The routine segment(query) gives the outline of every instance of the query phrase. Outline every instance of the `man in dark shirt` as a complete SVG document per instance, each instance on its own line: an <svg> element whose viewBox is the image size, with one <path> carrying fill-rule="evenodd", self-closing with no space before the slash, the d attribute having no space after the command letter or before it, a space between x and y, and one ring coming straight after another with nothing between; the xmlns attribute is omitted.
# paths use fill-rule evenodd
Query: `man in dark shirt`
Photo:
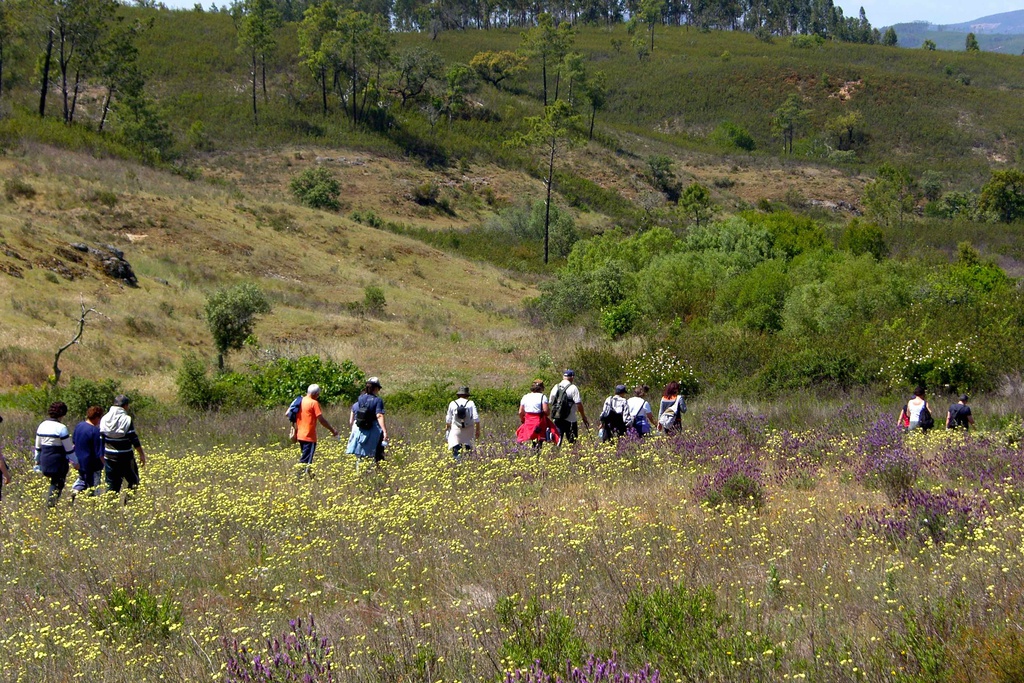
<svg viewBox="0 0 1024 683"><path fill-rule="evenodd" d="M90 490L92 496L97 493L100 480L104 467L103 457L104 453L103 438L99 428L100 421L104 414L102 409L98 406L91 406L87 411L85 420L79 423L75 428L73 435L76 459L78 463L78 478L72 488L73 496L85 490Z"/></svg>
<svg viewBox="0 0 1024 683"><path fill-rule="evenodd" d="M100 429L104 445L104 471L108 491L120 492L123 480L127 482L130 490L139 484L139 466L145 467L146 456L134 427L133 419L124 410L131 400L125 395L119 395L114 400L113 405L100 421ZM135 451L140 456L136 463Z"/></svg>
<svg viewBox="0 0 1024 683"><path fill-rule="evenodd" d="M967 404L969 397L965 394L959 396L958 403L951 405L947 413L946 425L948 429L963 428L968 431L970 427L975 422L970 408Z"/></svg>

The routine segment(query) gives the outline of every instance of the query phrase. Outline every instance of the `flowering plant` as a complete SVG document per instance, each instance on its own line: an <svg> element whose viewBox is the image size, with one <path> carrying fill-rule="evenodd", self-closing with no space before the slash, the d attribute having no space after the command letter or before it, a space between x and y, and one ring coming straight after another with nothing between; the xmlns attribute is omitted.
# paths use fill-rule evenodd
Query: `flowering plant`
<svg viewBox="0 0 1024 683"><path fill-rule="evenodd" d="M657 392L670 381L679 381L682 394L689 396L699 393L700 385L695 372L687 363L666 348L658 348L652 351L644 352L627 363L626 368L626 382L629 387L646 384Z"/></svg>

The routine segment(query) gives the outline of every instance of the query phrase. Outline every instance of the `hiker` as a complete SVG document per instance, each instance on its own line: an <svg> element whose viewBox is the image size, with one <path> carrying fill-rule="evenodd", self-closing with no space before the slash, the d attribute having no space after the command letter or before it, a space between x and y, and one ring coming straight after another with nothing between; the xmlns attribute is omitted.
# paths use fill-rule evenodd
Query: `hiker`
<svg viewBox="0 0 1024 683"><path fill-rule="evenodd" d="M78 477L72 488L72 497L86 490L91 490L91 495L97 494L104 467L104 450L103 439L99 429L100 421L104 413L102 408L98 406L90 406L86 413L86 418L75 427L73 437L75 456L78 463Z"/></svg>
<svg viewBox="0 0 1024 683"><path fill-rule="evenodd" d="M35 441L35 455L42 473L49 478L50 483L45 504L50 508L55 506L65 486L66 478L70 468L69 461L74 449L68 429L61 421L68 412L67 404L58 401L51 404L47 412L48 418L37 427Z"/></svg>
<svg viewBox="0 0 1024 683"><path fill-rule="evenodd" d="M12 483L8 467L1 448L0 449L0 501L2 501L2 497L3 485ZM3 417L0 415L0 425L3 421Z"/></svg>
<svg viewBox="0 0 1024 683"><path fill-rule="evenodd" d="M650 404L645 398L650 386L645 385L639 385L634 388L634 396L627 400L626 427L640 439L652 431L653 415Z"/></svg>
<svg viewBox="0 0 1024 683"><path fill-rule="evenodd" d="M561 435L570 443L575 442L578 437L578 420L582 419L585 427L589 429L590 425L585 413L581 400L579 389L574 383L574 370L566 369L563 374L563 380L553 387L548 401L549 409L549 415Z"/></svg>
<svg viewBox="0 0 1024 683"><path fill-rule="evenodd" d="M680 428L682 414L687 411L686 403L681 391L680 383L676 381L671 381L665 386L659 408L658 429L668 435L678 432Z"/></svg>
<svg viewBox="0 0 1024 683"><path fill-rule="evenodd" d="M532 442L533 448L538 452L546 441L551 440L558 444L561 439L561 435L557 427L549 417L549 406L548 397L545 393L543 380L537 378L531 385L530 392L523 396L519 406L518 413L521 423L516 433L518 443Z"/></svg>
<svg viewBox="0 0 1024 683"><path fill-rule="evenodd" d="M929 406L925 398L925 387L920 385L914 389L914 397L907 402L901 411L897 424L908 432L918 428L928 432L934 425L934 420Z"/></svg>
<svg viewBox="0 0 1024 683"><path fill-rule="evenodd" d="M350 415L350 423L351 431L346 452L357 456L357 464L364 458L372 456L377 463L383 460L388 437L386 424L384 402L378 395L382 388L379 378L371 376L365 383L364 390L352 407Z"/></svg>
<svg viewBox="0 0 1024 683"><path fill-rule="evenodd" d="M295 421L295 438L300 446L300 457L298 463L305 466L303 471L308 474L313 461L318 442L317 429L318 423L324 426L336 438L339 433L323 416L319 401L321 390L318 384L313 383L308 386L306 395L302 398Z"/></svg>
<svg viewBox="0 0 1024 683"><path fill-rule="evenodd" d="M470 391L466 385L456 391L456 399L450 402L447 409L445 421L446 427L447 443L451 450L454 459L458 460L462 452L470 453L473 449L474 439L480 439L480 418L475 403L469 399Z"/></svg>
<svg viewBox="0 0 1024 683"><path fill-rule="evenodd" d="M947 429L953 429L962 428L969 431L971 425L974 425L975 421L970 408L967 404L969 399L968 394L963 394L958 397L958 402L950 406L946 418L946 425Z"/></svg>
<svg viewBox="0 0 1024 683"><path fill-rule="evenodd" d="M133 419L125 410L131 401L128 396L123 394L115 397L113 404L100 421L99 427L104 447L104 470L105 482L108 490L117 493L121 491L122 481L126 481L130 490L136 488L140 482L139 467L146 466L146 455L136 432ZM134 457L137 451L139 460Z"/></svg>
<svg viewBox="0 0 1024 683"><path fill-rule="evenodd" d="M626 432L625 421L625 416L628 409L628 403L626 398L627 388L625 384L617 384L614 390L614 394L606 398L600 416L601 425L600 436L601 441L605 442L613 438L621 437Z"/></svg>

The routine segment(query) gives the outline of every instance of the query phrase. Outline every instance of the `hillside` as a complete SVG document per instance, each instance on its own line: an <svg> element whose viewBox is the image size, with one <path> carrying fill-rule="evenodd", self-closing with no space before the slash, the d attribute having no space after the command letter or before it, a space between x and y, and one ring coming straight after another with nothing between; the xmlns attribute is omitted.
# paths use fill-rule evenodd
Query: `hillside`
<svg viewBox="0 0 1024 683"><path fill-rule="evenodd" d="M938 50L951 51L964 51L968 33L974 32L981 51L1013 55L1020 55L1024 48L1024 36L1019 33L999 32L1002 26L997 24L981 25L994 27L992 31L975 31L963 25L947 26L939 26L931 25L926 22L911 22L893 26L899 38L899 46L906 48L920 48L926 39L934 42Z"/></svg>
<svg viewBox="0 0 1024 683"><path fill-rule="evenodd" d="M365 89L361 102L372 102L364 121L352 124L344 90L329 93L325 115L309 70L300 64L296 23L280 26L254 124L248 66L238 48L230 15L124 7L125 17L153 22L137 41L148 94L170 135L160 150L135 137L116 108L109 129L97 132L103 90L86 87L74 126L57 123L55 91L44 120L35 116L32 62L22 58L9 67L0 123L1 166L8 196L0 206L1 387L44 380L55 349L71 337L81 299L108 316L89 325L82 345L65 355L64 370L96 378L114 375L158 396L170 396L178 358L191 350L208 359L214 354L202 316L203 301L215 288L247 279L266 290L275 308L257 327L259 346L234 354L233 363L307 352L347 359L404 387L462 380L493 387L552 371L581 344L604 343L600 322L609 305L565 300L565 310L539 316L533 297L561 290L567 249L544 266L535 224L524 219L544 194L545 158L514 141L543 110L541 71L534 60L496 88L458 70L482 50L517 50L522 32L504 29L393 34L384 68L393 69L406 57L439 62L447 71L428 77L424 96L400 103L391 70ZM814 223L815 245L838 248L880 164L891 162L939 192L975 193L995 170L1012 168L1021 156L1023 76L1015 59L993 54L942 54L849 43L658 25L653 32L654 51L639 59L625 26L578 28L573 37L583 70L551 84L580 116L578 141L554 163L554 204L572 222L572 239L637 234L659 226L683 238L689 226L651 163L668 168L677 193L694 182L706 186L719 213L795 211ZM934 217L905 222L880 221L886 253L946 263L964 240L1017 276L1024 258L1017 229L972 218L944 224ZM704 323L724 325L700 340L700 354L724 347L717 334L742 353L752 345L711 302L729 291L712 287L679 293L691 308L631 312L649 322L649 330L611 345L627 351L656 338L660 324L695 323L689 333L705 334ZM287 189L292 178L314 165L327 168L341 181L341 209L333 213L302 208ZM119 249L138 275L138 287L127 286L100 272L94 250ZM791 96L801 108L788 151L772 119ZM757 338L755 364L806 343L797 337ZM606 80L605 99L595 112L580 93L599 70ZM385 313L367 316L359 307L368 287L384 288ZM877 345L859 382L875 382L886 350ZM718 286L737 271L709 271ZM583 124L596 113L593 140ZM887 344L903 332L890 327ZM909 213L925 212L922 198Z"/></svg>
<svg viewBox="0 0 1024 683"><path fill-rule="evenodd" d="M954 24L940 25L939 30L950 31L973 32L977 34L984 34L988 33L1010 35L1024 34L1024 9L984 16L970 21Z"/></svg>

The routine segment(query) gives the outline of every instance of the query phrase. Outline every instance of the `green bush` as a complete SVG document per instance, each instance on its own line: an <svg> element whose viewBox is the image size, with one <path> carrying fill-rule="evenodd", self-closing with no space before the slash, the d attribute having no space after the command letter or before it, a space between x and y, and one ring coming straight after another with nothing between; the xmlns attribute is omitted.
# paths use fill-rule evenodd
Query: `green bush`
<svg viewBox="0 0 1024 683"><path fill-rule="evenodd" d="M625 382L629 386L647 385L657 392L671 381L680 382L680 392L686 396L692 396L700 393L700 383L692 367L666 348L656 348L644 352L627 362L625 368Z"/></svg>
<svg viewBox="0 0 1024 683"><path fill-rule="evenodd" d="M455 397L453 384L445 382L434 382L427 386L418 389L390 392L387 397L387 405L390 410L405 410L425 414L441 414ZM494 413L513 413L519 404L522 392L509 387L501 388L473 388L471 397L479 411Z"/></svg>
<svg viewBox="0 0 1024 683"><path fill-rule="evenodd" d="M290 188L294 196L298 199L300 203L311 208L337 211L340 207L339 197L341 188L339 182L331 171L321 166L316 166L305 170L291 181Z"/></svg>
<svg viewBox="0 0 1024 683"><path fill-rule="evenodd" d="M592 387L598 392L610 394L615 385L623 382L625 375L623 358L609 345L593 347L578 347L569 354L565 361L564 366L575 370L578 383Z"/></svg>
<svg viewBox="0 0 1024 683"><path fill-rule="evenodd" d="M543 610L536 596L525 600L517 594L500 598L495 607L496 616L505 636L500 647L500 655L504 661L517 667L529 667L536 663L546 672L564 671L567 662L580 664L585 652L585 644L577 634L572 620L557 609Z"/></svg>
<svg viewBox="0 0 1024 683"><path fill-rule="evenodd" d="M33 199L36 195L36 191L34 187L20 177L16 176L6 179L4 185L4 190L5 196L8 201L12 201L18 198Z"/></svg>
<svg viewBox="0 0 1024 683"><path fill-rule="evenodd" d="M855 356L844 349L839 349L829 346L822 347L820 342L810 347L791 352L787 351L781 352L765 365L758 375L757 381L761 391L771 394L782 393L796 389L820 386L832 388L847 388L867 381L860 362Z"/></svg>
<svg viewBox="0 0 1024 683"><path fill-rule="evenodd" d="M174 601L169 594L159 598L143 586L126 588L114 588L106 598L104 607L92 608L90 615L94 627L102 632L113 642L135 642L145 640L160 640L167 639L180 628L183 619L181 605Z"/></svg>
<svg viewBox="0 0 1024 683"><path fill-rule="evenodd" d="M756 147L756 143L754 139L748 131L742 127L733 123L727 121L718 125L710 135L710 140L720 147L727 149L738 149L746 151L753 151Z"/></svg>
<svg viewBox="0 0 1024 683"><path fill-rule="evenodd" d="M710 680L726 670L737 680L769 680L777 660L771 640L765 636L746 632L735 624L732 616L718 608L715 592L707 586L691 590L681 584L669 589L657 589L647 595L636 589L627 599L618 634L622 657L628 664L639 665L650 663L667 680L680 679L692 681Z"/></svg>
<svg viewBox="0 0 1024 683"><path fill-rule="evenodd" d="M209 410L217 405L216 394L213 383L208 376L205 363L193 354L188 354L183 357L176 376L176 385L177 399L180 404L196 410Z"/></svg>
<svg viewBox="0 0 1024 683"><path fill-rule="evenodd" d="M64 401L68 407L69 415L79 418L84 418L86 412L89 407L94 405L99 406L105 410L112 405L115 397L122 392L119 382L113 379L108 379L97 381L75 377L71 379L67 385L59 388L58 394L60 400Z"/></svg>
<svg viewBox="0 0 1024 683"><path fill-rule="evenodd" d="M601 313L600 323L603 331L610 339L616 339L632 331L639 319L640 312L637 306L629 299L618 304L605 308Z"/></svg>
<svg viewBox="0 0 1024 683"><path fill-rule="evenodd" d="M874 223L863 223L855 218L845 227L839 242L839 247L848 251L855 255L868 254L872 255L875 259L880 261L888 255L889 251L885 241L882 229Z"/></svg>
<svg viewBox="0 0 1024 683"><path fill-rule="evenodd" d="M365 384L366 374L348 359L338 363L332 360L325 360L317 356L308 355L294 359L280 358L266 364L251 366L248 373L254 391L263 406L274 407L289 404L297 395L304 394L309 385L315 383L321 387L320 402L325 405L355 401Z"/></svg>

